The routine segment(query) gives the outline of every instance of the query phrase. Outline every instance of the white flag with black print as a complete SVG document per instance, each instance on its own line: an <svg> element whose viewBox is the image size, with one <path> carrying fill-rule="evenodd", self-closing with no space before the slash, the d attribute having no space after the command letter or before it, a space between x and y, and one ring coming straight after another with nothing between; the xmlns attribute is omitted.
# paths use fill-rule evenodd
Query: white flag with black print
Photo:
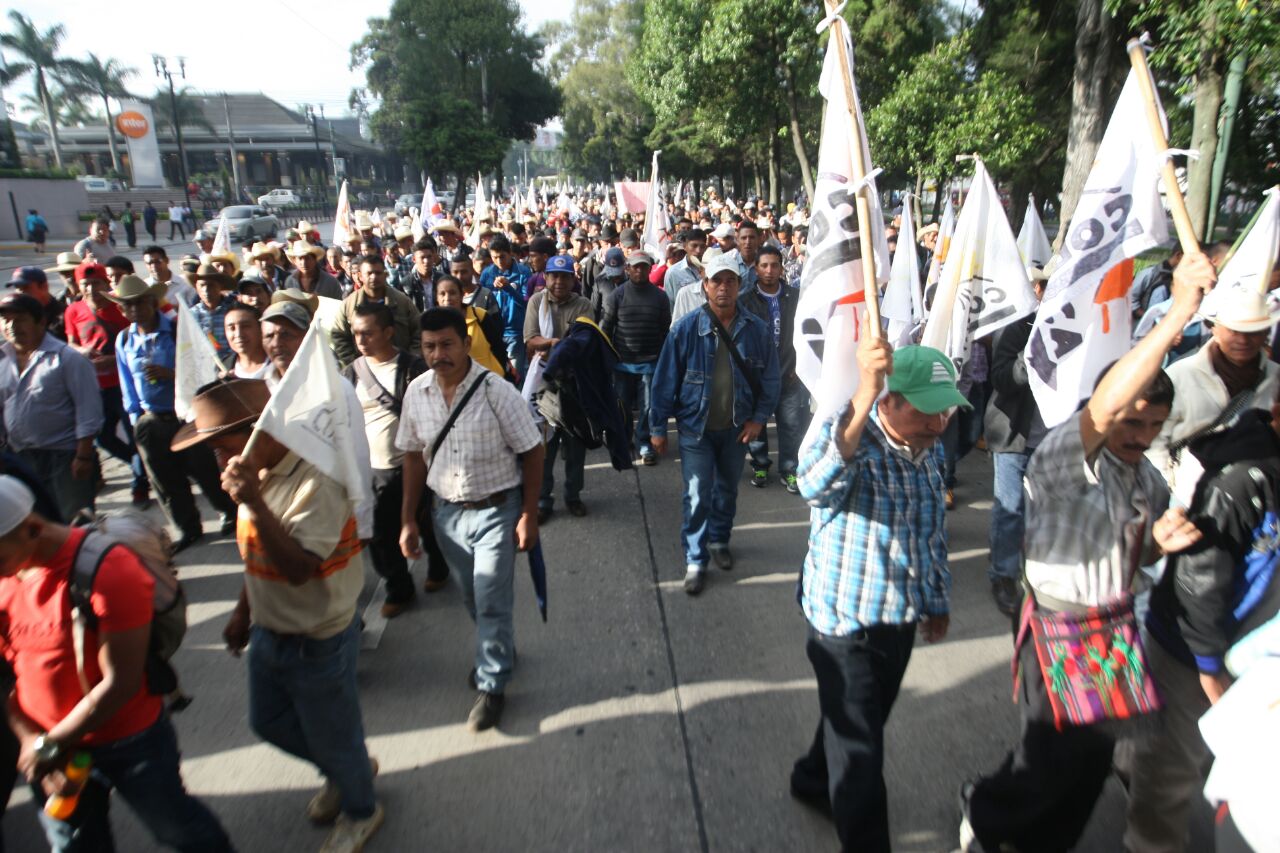
<svg viewBox="0 0 1280 853"><path fill-rule="evenodd" d="M1211 319L1216 313L1221 302L1231 291L1238 290L1267 293L1275 270L1280 247L1280 187L1273 187L1265 192L1264 201L1245 232L1238 241L1219 276L1217 285L1203 299L1199 313Z"/></svg>
<svg viewBox="0 0 1280 853"><path fill-rule="evenodd" d="M915 242L915 227L910 207L914 198L910 193L903 196L901 225L888 282L881 305L881 312L887 323L886 327L888 340L895 347L912 344L912 332L923 323L925 315L918 257Z"/></svg>
<svg viewBox="0 0 1280 853"><path fill-rule="evenodd" d="M1038 213L1034 195L1028 194L1028 203L1021 228L1017 238L1017 245L1025 265L1043 268L1047 265L1052 255L1052 248Z"/></svg>
<svg viewBox="0 0 1280 853"><path fill-rule="evenodd" d="M1055 427L1075 413L1081 401L1089 397L1101 372L1131 348L1129 292L1133 277L1133 257L1166 241L1169 229L1158 186L1164 158L1155 149L1136 72L1131 70L1111 117L1060 251L1061 262L1050 277L1025 352L1029 382L1046 426Z"/></svg>
<svg viewBox="0 0 1280 853"><path fill-rule="evenodd" d="M852 75L853 52L843 20L837 19L831 27L819 88L827 102L823 120L818 169L808 236L807 260L803 270L795 324L794 341L797 357L796 372L814 397L815 414L802 445L806 446L815 438L823 422L849 401L858 385L856 351L865 305L865 299L855 201L858 189L853 177L853 145L861 146L863 164L872 162L855 87L845 78L839 58L837 38L844 38ZM877 280L880 284L887 280L890 260L874 175L866 179ZM846 81L853 92L853 105L848 102Z"/></svg>

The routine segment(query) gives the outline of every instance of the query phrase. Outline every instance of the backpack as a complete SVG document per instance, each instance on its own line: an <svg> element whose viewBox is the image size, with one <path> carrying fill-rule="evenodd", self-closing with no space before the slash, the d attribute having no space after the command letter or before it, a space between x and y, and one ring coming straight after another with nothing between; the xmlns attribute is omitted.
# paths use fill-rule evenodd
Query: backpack
<svg viewBox="0 0 1280 853"><path fill-rule="evenodd" d="M97 573L108 552L115 547L124 547L138 558L154 578L153 616L145 670L148 689L152 694L171 696L170 711L180 711L191 701L179 692L176 673L169 662L181 644L187 628L187 601L172 564L170 538L164 527L141 513L133 510L122 510L108 515L100 515L84 524L88 529L73 557L69 586L73 615L73 635L77 672L84 693L89 690L84 663L84 631L97 631L97 618L92 609L90 597Z"/></svg>

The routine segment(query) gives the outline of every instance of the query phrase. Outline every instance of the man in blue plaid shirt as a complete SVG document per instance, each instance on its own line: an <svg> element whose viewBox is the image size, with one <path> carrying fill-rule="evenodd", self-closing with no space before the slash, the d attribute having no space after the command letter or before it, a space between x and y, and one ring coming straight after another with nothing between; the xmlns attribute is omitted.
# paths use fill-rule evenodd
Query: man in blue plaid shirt
<svg viewBox="0 0 1280 853"><path fill-rule="evenodd" d="M822 425L819 435L802 456L798 472L800 492L812 506L809 545L802 572L799 598L808 623L807 652L817 679L821 718L810 752L795 763L791 778L792 795L832 814L843 850L890 851L886 790L883 778L883 731L909 661L918 625L926 643L942 640L948 627L950 577L947 558L941 436L956 408L970 405L956 387L954 365L940 350L912 345L896 351L865 325L857 354L861 382L849 405ZM877 402L887 382L888 394Z"/></svg>

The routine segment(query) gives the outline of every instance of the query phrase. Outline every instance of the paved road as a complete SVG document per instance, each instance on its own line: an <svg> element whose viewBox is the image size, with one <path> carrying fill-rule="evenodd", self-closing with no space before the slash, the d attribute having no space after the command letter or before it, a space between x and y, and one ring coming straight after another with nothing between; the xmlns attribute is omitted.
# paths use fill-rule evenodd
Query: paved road
<svg viewBox="0 0 1280 853"><path fill-rule="evenodd" d="M804 622L795 601L796 571L804 552L808 511L775 483L761 492L743 485L733 545L739 563L732 573L716 572L701 597L692 600L680 590L683 568L678 543L680 473L677 462L616 474L601 450L588 455L586 520L557 514L543 529L550 588L549 622L540 623L522 559L517 584L518 667L501 730L472 736L464 726L472 695L466 684L474 633L453 586L385 625L376 648L361 653L360 680L368 745L383 767L377 785L389 815L371 850L618 851L836 850L832 825L788 796L790 763L807 748L817 717L816 687L803 650ZM1008 624L990 602L985 577L990 478L987 456L977 452L961 463L960 507L949 517L955 594L951 633L943 644L917 647L887 734L887 778L896 851L945 851L955 847L958 786L968 775L994 767L1017 732L1016 707L1010 703ZM302 812L319 779L312 769L258 742L247 727L245 664L224 652L219 635L240 586L240 567L232 541L210 538L180 558L192 626L176 662L195 704L176 718L188 786L214 808L242 850L305 851L319 848L325 831L308 826ZM1123 816L1123 793L1111 782L1080 850L1118 849ZM41 849L33 808L25 788L17 789L3 827L8 850ZM119 850L149 850L154 845L119 802L114 815ZM123 471L115 468L107 506L126 500ZM370 580L364 598L378 595Z"/></svg>

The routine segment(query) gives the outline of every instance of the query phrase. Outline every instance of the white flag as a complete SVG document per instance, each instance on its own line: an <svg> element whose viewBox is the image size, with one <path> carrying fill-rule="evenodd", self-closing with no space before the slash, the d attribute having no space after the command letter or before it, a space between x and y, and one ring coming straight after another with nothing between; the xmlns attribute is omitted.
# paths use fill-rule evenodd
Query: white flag
<svg viewBox="0 0 1280 853"><path fill-rule="evenodd" d="M481 221L491 216L489 205L485 197L483 185L484 180L482 175L478 174L472 216L472 231L468 238L471 247L480 247Z"/></svg>
<svg viewBox="0 0 1280 853"><path fill-rule="evenodd" d="M948 187L946 199L933 254L927 271L925 283L925 293L927 301L932 304L934 291L941 276L941 269L946 260L956 224L956 214Z"/></svg>
<svg viewBox="0 0 1280 853"><path fill-rule="evenodd" d="M219 223L211 246L210 255L212 256L233 254L229 234L229 230L226 216L220 216Z"/></svg>
<svg viewBox="0 0 1280 853"><path fill-rule="evenodd" d="M1028 266L1036 266L1043 269L1047 264L1052 254L1052 249L1037 210L1034 195L1028 194L1028 203L1021 228L1017 240L1017 245L1024 264Z"/></svg>
<svg viewBox="0 0 1280 853"><path fill-rule="evenodd" d="M808 258L803 271L795 324L794 343L797 355L796 373L815 397L815 415L803 443L806 447L816 436L824 421L850 400L857 386L856 348L865 306L865 297L855 199L859 187L854 184L852 159L855 145L861 147L863 165L872 163L855 87L852 118L845 85L854 81L845 77L839 58L837 37L844 39L852 76L852 49L843 20L837 17L831 26L819 88L827 102L823 119L818 168L809 233ZM887 281L890 261L875 178L868 176L867 187L877 280Z"/></svg>
<svg viewBox="0 0 1280 853"><path fill-rule="evenodd" d="M887 333L890 343L896 347L912 344L911 333L925 318L918 257L916 246L914 221L910 213L911 194L903 196L903 209L907 215L903 216L888 283L881 305L882 316L887 320Z"/></svg>
<svg viewBox="0 0 1280 853"><path fill-rule="evenodd" d="M214 345L184 302L180 298L177 302L178 313L175 340L175 413L186 422L194 419L191 403L198 389L217 380L220 374L221 363L217 358Z"/></svg>
<svg viewBox="0 0 1280 853"><path fill-rule="evenodd" d="M351 424L344 380L339 373L336 361L325 339L327 335L319 323L312 323L295 357L274 391L256 426L328 476L343 485L353 506L361 503L369 496L370 486L362 472L353 430L364 430L363 424Z"/></svg>
<svg viewBox="0 0 1280 853"><path fill-rule="evenodd" d="M671 224L666 209L658 172L658 157L661 151L655 150L652 156L652 163L648 197L646 202L645 225L641 241L642 248L653 256L656 265L662 263L665 247L670 241Z"/></svg>
<svg viewBox="0 0 1280 853"><path fill-rule="evenodd" d="M959 373L968 359L974 341L1034 311L1037 303L1013 234L996 189L982 161L978 158L972 184L958 217L921 342L944 353L953 360Z"/></svg>
<svg viewBox="0 0 1280 853"><path fill-rule="evenodd" d="M1130 349L1129 289L1132 283L1133 257L1164 242L1169 230L1158 187L1164 156L1156 152L1135 70L1130 72L1103 137L1060 252L1061 263L1051 275L1025 353L1030 384L1046 426L1058 426L1076 411L1080 401L1089 397L1101 371Z"/></svg>
<svg viewBox="0 0 1280 853"><path fill-rule="evenodd" d="M344 246L350 241L355 232L353 227L354 217L348 199L348 185L345 179L341 186L338 198L334 221L333 244Z"/></svg>
<svg viewBox="0 0 1280 853"><path fill-rule="evenodd" d="M1216 314L1221 300L1233 290L1250 290L1266 294L1280 248L1280 187L1273 187L1266 191L1264 201L1245 233L1240 239L1218 277L1218 283L1202 301L1200 312L1203 316L1211 318Z"/></svg>

